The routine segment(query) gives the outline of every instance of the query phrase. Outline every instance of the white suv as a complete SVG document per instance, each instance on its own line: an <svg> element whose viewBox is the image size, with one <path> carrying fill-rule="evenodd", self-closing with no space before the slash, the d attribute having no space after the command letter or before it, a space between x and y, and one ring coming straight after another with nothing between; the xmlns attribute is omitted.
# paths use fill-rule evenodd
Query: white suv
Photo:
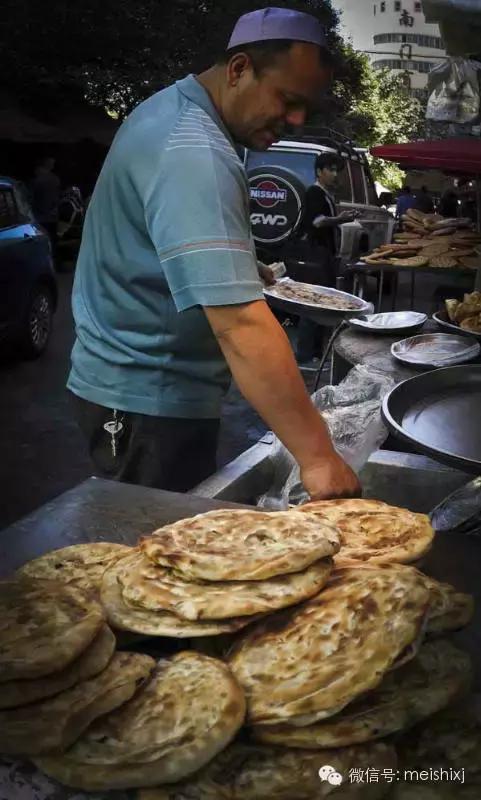
<svg viewBox="0 0 481 800"><path fill-rule="evenodd" d="M324 153L334 153L345 161L345 169L340 172L335 194L340 210L356 210L359 214L358 221L341 226L342 240L339 254L342 265L357 260L360 255L391 241L395 218L385 209L380 207L365 151L356 147L346 138L329 130L325 134L317 128L316 133L280 141L265 152L246 151L245 163L250 185L252 230L260 258L266 259L283 260L287 250L291 258L296 249L296 233L302 219L305 191L315 180L315 160L318 155Z"/></svg>

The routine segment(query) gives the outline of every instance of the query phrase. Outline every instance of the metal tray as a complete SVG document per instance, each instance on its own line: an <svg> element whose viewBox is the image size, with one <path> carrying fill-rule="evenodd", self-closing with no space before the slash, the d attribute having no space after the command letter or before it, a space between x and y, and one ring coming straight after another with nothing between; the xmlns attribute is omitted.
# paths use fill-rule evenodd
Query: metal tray
<svg viewBox="0 0 481 800"><path fill-rule="evenodd" d="M475 338L479 341L481 341L481 332L469 331L460 327L456 324L450 322L446 311L439 311L432 315L433 320L437 323L439 327L447 331L459 334L465 336L470 336Z"/></svg>
<svg viewBox="0 0 481 800"><path fill-rule="evenodd" d="M481 398L481 365L464 365L435 370L404 381L388 393L383 402L382 413L385 423L394 435L410 445L415 451L430 456L443 463L477 475L481 475L481 429L480 420Z"/></svg>
<svg viewBox="0 0 481 800"><path fill-rule="evenodd" d="M301 302L287 298L281 297L272 292L270 287L264 287L264 294L269 304L278 309L303 317L308 318L321 325L334 326L343 321L362 314L370 314L373 310L372 304L356 296L333 288L297 282L289 278L282 278L278 283L296 284L307 287L315 292L334 297L347 299L356 305L357 309L342 310L329 305L321 306L316 304Z"/></svg>
<svg viewBox="0 0 481 800"><path fill-rule="evenodd" d="M349 325L357 330L372 334L385 335L394 335L400 333L419 330L427 320L427 315L422 313L410 311L399 311L397 312L391 312L365 315L349 320Z"/></svg>
<svg viewBox="0 0 481 800"><path fill-rule="evenodd" d="M396 342L391 347L391 355L402 363L417 367L445 367L471 361L479 355L481 349L480 345L475 339L443 333L423 334Z"/></svg>

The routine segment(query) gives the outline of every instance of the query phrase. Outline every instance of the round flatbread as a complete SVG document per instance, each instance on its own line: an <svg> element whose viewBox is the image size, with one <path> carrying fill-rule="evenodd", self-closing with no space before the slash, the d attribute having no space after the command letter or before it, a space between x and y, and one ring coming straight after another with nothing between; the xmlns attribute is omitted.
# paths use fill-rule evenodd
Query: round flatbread
<svg viewBox="0 0 481 800"><path fill-rule="evenodd" d="M318 749L347 746L385 737L413 726L449 705L460 692L469 688L472 674L470 657L446 641L426 643L420 650L418 656L408 664L385 675L380 685L371 692L359 698L334 717L310 726L300 727L285 725L253 727L253 735L258 741L308 749Z"/></svg>
<svg viewBox="0 0 481 800"><path fill-rule="evenodd" d="M38 583L31 579L24 577L13 580L0 582L0 682L43 677L52 673L57 673L78 657L90 644L102 626L104 615L99 603L76 587L48 581Z"/></svg>
<svg viewBox="0 0 481 800"><path fill-rule="evenodd" d="M13 708L26 705L55 695L71 687L100 673L109 663L114 653L116 644L116 638L108 626L104 624L95 638L86 650L74 661L61 671L41 678L30 680L20 680L2 683L0 693L0 709Z"/></svg>
<svg viewBox="0 0 481 800"><path fill-rule="evenodd" d="M193 621L211 619L218 620L269 612L296 604L317 594L327 582L333 566L333 560L329 557L316 562L301 572L258 581L233 581L225 582L187 581L170 569L156 565L142 553L136 553L117 563L113 570L117 572L124 602L131 607L156 611L167 611L183 619Z"/></svg>
<svg viewBox="0 0 481 800"><path fill-rule="evenodd" d="M192 651L180 653L168 660L161 660L152 678L137 695L121 709L99 721L63 756L39 760L37 764L49 775L70 786L91 791L143 787L179 781L203 767L229 744L243 723L245 714L245 702L243 694L229 669L221 662Z"/></svg>
<svg viewBox="0 0 481 800"><path fill-rule="evenodd" d="M161 636L177 638L191 638L207 636L214 636L238 631L258 618L257 615L252 617L238 617L228 620L217 621L213 620L190 622L166 611L155 611L133 607L124 601L118 571L115 564L112 569L106 571L103 577L101 589L101 600L109 622L112 626L119 629L149 636Z"/></svg>
<svg viewBox="0 0 481 800"><path fill-rule="evenodd" d="M430 607L428 615L426 631L427 635L437 635L461 629L469 623L474 613L474 598L468 594L457 592L455 588L449 584L440 582L427 576L423 575L426 586L430 593Z"/></svg>
<svg viewBox="0 0 481 800"><path fill-rule="evenodd" d="M54 752L61 752L72 745L94 720L123 704L133 696L139 686L148 676L156 664L149 656L131 653L116 653L105 669L99 675L78 684L74 687L42 702L23 707L0 712L0 753L31 756Z"/></svg>
<svg viewBox="0 0 481 800"><path fill-rule="evenodd" d="M425 770L433 767L463 771L466 782L481 784L481 695L474 694L438 713L420 726L399 739L399 753L403 769Z"/></svg>
<svg viewBox="0 0 481 800"><path fill-rule="evenodd" d="M174 786L140 790L137 795L137 800L322 800L327 797L342 800L376 800L386 797L392 787L380 777L379 783L352 784L349 777L351 769L370 768L381 773L385 770L395 773L397 763L396 754L393 747L384 743L377 743L365 746L326 751L321 754L310 751L235 743L219 755L203 770L190 780ZM342 785L336 787L328 781L320 779L319 770L328 765L343 778Z"/></svg>
<svg viewBox="0 0 481 800"><path fill-rule="evenodd" d="M424 622L429 602L429 593L417 571L409 567L386 568L380 564L369 569L340 569L317 597L296 608L274 614L255 624L241 638L227 661L246 692L249 724L273 724L285 722L299 726L309 725L338 713L358 696L376 687L404 650L415 639Z"/></svg>
<svg viewBox="0 0 481 800"><path fill-rule="evenodd" d="M356 561L369 561L375 563L409 563L417 560L428 552L433 542L434 532L427 515L415 513L375 500L347 499L345 500L314 501L299 507L299 511L317 514L331 522L339 532L341 543L341 549L335 560L336 564L341 566Z"/></svg>
<svg viewBox="0 0 481 800"><path fill-rule="evenodd" d="M55 580L74 585L88 591L99 591L102 577L106 569L120 559L125 557L131 553L133 548L121 544L105 542L97 542L70 546L49 552L25 564L17 571L17 575L24 575L37 580Z"/></svg>
<svg viewBox="0 0 481 800"><path fill-rule="evenodd" d="M216 581L231 580L261 580L289 573L299 572L324 557L333 555L339 550L339 539L336 531L328 522L320 524L318 518L307 514L303 516L295 512L267 512L244 510L219 510L206 513L165 526L149 537L141 540L140 545L147 557L160 565L176 569L186 578Z"/></svg>

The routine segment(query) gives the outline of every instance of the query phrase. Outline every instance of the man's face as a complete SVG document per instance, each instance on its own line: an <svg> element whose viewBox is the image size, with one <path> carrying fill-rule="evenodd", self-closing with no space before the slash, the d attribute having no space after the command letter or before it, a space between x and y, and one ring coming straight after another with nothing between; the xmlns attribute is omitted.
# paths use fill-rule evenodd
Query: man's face
<svg viewBox="0 0 481 800"><path fill-rule="evenodd" d="M336 185L338 177L338 167L335 165L329 165L320 170L317 171L317 176L320 183L328 188Z"/></svg>
<svg viewBox="0 0 481 800"><path fill-rule="evenodd" d="M289 50L278 55L271 65L259 74L255 72L247 55L240 54L233 58L227 68L228 85L224 97L224 118L233 138L241 144L255 150L266 150L276 141L280 139L288 125L299 126L304 124L308 115L318 106L323 91L329 85L331 78L331 69L322 65L319 48L314 44L294 43Z"/></svg>

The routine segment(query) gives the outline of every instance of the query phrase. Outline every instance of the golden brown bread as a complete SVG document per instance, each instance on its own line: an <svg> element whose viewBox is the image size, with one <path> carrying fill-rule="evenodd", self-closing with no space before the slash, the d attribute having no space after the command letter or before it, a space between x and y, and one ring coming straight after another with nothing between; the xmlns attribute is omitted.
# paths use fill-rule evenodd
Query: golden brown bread
<svg viewBox="0 0 481 800"><path fill-rule="evenodd" d="M158 566L140 552L117 563L113 571L117 572L124 602L133 608L154 611L166 611L186 620L223 620L238 616L249 616L261 613L266 613L295 604L316 595L326 583L332 570L333 560L329 557L316 562L300 572L258 581L231 581L225 582L187 581L170 569Z"/></svg>
<svg viewBox="0 0 481 800"><path fill-rule="evenodd" d="M103 623L104 615L99 603L74 586L69 586L51 581L37 583L34 579L20 577L13 580L0 582L0 683L13 680L39 678L61 670L74 660L87 648L99 631Z"/></svg>
<svg viewBox="0 0 481 800"><path fill-rule="evenodd" d="M132 697L139 685L151 672L155 663L149 656L131 653L117 653L101 673L53 697L31 705L0 712L0 752L7 754L36 755L53 752L61 752L71 746L95 719L120 706Z"/></svg>
<svg viewBox="0 0 481 800"><path fill-rule="evenodd" d="M315 598L296 608L274 614L251 626L239 639L227 660L246 693L249 724L274 724L283 722L303 726L334 715L360 695L377 686L399 656L416 638L424 623L429 601L429 592L417 570L397 564L395 569L381 565L374 565L368 569L364 567L340 569L332 576L328 586Z"/></svg>
<svg viewBox="0 0 481 800"><path fill-rule="evenodd" d="M110 661L114 653L116 640L114 635L107 625L103 625L95 638L85 651L75 660L62 670L44 677L30 680L20 680L2 683L0 690L0 709L12 708L29 704L58 694L83 681L100 673Z"/></svg>
<svg viewBox="0 0 481 800"><path fill-rule="evenodd" d="M377 688L356 700L336 715L328 719L306 727L297 727L286 724L253 727L253 735L259 742L311 749L321 749L347 746L385 737L413 726L449 705L460 693L469 689L472 676L470 657L446 641L438 641L423 645L416 658L400 668L387 673Z"/></svg>
<svg viewBox="0 0 481 800"><path fill-rule="evenodd" d="M341 542L341 550L335 558L335 563L339 566L346 565L353 561L367 561L375 563L410 563L420 558L430 549L434 535L429 519L426 515L418 514L376 500L349 499L345 500L313 501L297 508L301 512L305 510L326 519L338 529Z"/></svg>
<svg viewBox="0 0 481 800"><path fill-rule="evenodd" d="M70 786L90 791L145 787L182 780L203 767L229 744L243 723L245 712L245 700L242 692L229 669L221 662L192 651L180 653L169 659L160 661L151 679L130 702L97 722L62 756L39 759L35 763L49 775Z"/></svg>
<svg viewBox="0 0 481 800"><path fill-rule="evenodd" d="M322 558L333 555L340 548L337 533L328 523L322 525L313 517L297 516L295 512L267 512L244 510L220 510L209 512L165 526L151 536L141 539L140 546L147 557L160 565L178 570L183 576L190 579L221 580L260 580L288 573L298 572Z"/></svg>

